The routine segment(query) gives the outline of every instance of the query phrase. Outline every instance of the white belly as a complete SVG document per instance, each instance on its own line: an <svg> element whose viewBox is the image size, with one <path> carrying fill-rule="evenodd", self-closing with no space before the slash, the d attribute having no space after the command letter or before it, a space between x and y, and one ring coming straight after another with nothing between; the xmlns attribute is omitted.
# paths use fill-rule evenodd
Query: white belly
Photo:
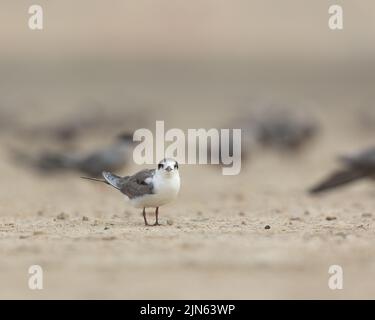
<svg viewBox="0 0 375 320"><path fill-rule="evenodd" d="M177 197L180 187L180 180L178 176L170 179L156 180L153 182L154 186L154 193L145 195L141 197L133 198L135 199L130 199L130 204L137 208L159 207L164 205L172 201Z"/></svg>
<svg viewBox="0 0 375 320"><path fill-rule="evenodd" d="M163 196L156 194L149 194L151 195L147 195L133 199L130 199L130 203L133 207L140 208L159 207L164 205L174 200L175 199L177 194L172 196L173 195L167 196Z"/></svg>

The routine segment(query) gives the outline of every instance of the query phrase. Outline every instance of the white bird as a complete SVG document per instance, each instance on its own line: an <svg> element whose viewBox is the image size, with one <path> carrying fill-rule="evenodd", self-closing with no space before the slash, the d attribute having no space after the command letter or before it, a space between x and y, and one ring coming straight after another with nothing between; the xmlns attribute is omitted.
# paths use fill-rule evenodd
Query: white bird
<svg viewBox="0 0 375 320"><path fill-rule="evenodd" d="M81 177L86 179L103 182L117 189L123 193L129 201L132 206L138 208L143 208L143 216L146 227L148 224L146 216L146 208L156 208L155 213L156 219L155 226L160 225L158 222L158 215L159 207L172 201L177 197L180 187L180 180L178 163L172 159L164 159L158 163L158 169L147 169L140 171L133 175L129 176L121 177L109 172L104 171L102 174L104 178L104 180L86 177Z"/></svg>

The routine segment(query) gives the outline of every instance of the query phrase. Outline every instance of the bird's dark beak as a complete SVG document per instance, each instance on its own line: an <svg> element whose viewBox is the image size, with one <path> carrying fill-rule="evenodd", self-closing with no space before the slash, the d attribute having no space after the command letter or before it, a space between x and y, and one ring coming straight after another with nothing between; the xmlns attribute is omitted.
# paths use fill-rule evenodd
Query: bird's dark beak
<svg viewBox="0 0 375 320"><path fill-rule="evenodd" d="M167 172L171 172L173 169L169 166L165 169Z"/></svg>

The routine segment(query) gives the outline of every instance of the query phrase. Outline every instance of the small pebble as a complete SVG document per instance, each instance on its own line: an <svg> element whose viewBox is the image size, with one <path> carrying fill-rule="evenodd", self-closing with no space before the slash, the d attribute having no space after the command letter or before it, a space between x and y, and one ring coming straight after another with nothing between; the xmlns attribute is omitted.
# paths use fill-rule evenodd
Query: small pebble
<svg viewBox="0 0 375 320"><path fill-rule="evenodd" d="M328 221L336 220L337 218L333 216L327 216L326 219Z"/></svg>
<svg viewBox="0 0 375 320"><path fill-rule="evenodd" d="M169 219L168 221L167 219L167 224L169 225L173 225L174 221L173 223L173 220Z"/></svg>
<svg viewBox="0 0 375 320"><path fill-rule="evenodd" d="M62 212L55 217L60 220L64 220L69 218L69 215L64 212Z"/></svg>
<svg viewBox="0 0 375 320"><path fill-rule="evenodd" d="M357 228L364 229L366 230L368 227L368 225L364 226L366 225L360 224L362 225L357 225Z"/></svg>
<svg viewBox="0 0 375 320"><path fill-rule="evenodd" d="M271 226L270 225L267 225L263 228L267 230L271 229Z"/></svg>
<svg viewBox="0 0 375 320"><path fill-rule="evenodd" d="M89 218L87 216L83 216L82 219L82 221L89 221Z"/></svg>
<svg viewBox="0 0 375 320"><path fill-rule="evenodd" d="M300 221L303 220L299 217L291 217L290 220L293 221Z"/></svg>
<svg viewBox="0 0 375 320"><path fill-rule="evenodd" d="M106 230L111 229L107 226L103 228L105 229L103 230Z"/></svg>

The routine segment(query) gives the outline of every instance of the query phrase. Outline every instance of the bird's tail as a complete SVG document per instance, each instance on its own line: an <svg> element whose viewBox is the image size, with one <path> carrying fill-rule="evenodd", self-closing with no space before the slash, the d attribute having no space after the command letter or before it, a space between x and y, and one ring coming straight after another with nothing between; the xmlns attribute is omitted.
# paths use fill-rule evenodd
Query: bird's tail
<svg viewBox="0 0 375 320"><path fill-rule="evenodd" d="M315 194L332 189L334 188L343 186L351 182L358 180L367 176L366 172L353 169L348 169L346 170L336 171L326 179L322 182L310 189L309 191L311 194Z"/></svg>
<svg viewBox="0 0 375 320"><path fill-rule="evenodd" d="M101 182L114 187L120 190L122 186L122 182L128 177L125 177L123 178L114 174L109 172L103 171L102 174L104 178L105 179L99 179L91 177L84 177L82 176L81 178L98 182Z"/></svg>
<svg viewBox="0 0 375 320"><path fill-rule="evenodd" d="M110 172L103 171L103 173L102 174L107 184L108 184L120 190L122 188L122 184L125 178L123 178L114 174Z"/></svg>

